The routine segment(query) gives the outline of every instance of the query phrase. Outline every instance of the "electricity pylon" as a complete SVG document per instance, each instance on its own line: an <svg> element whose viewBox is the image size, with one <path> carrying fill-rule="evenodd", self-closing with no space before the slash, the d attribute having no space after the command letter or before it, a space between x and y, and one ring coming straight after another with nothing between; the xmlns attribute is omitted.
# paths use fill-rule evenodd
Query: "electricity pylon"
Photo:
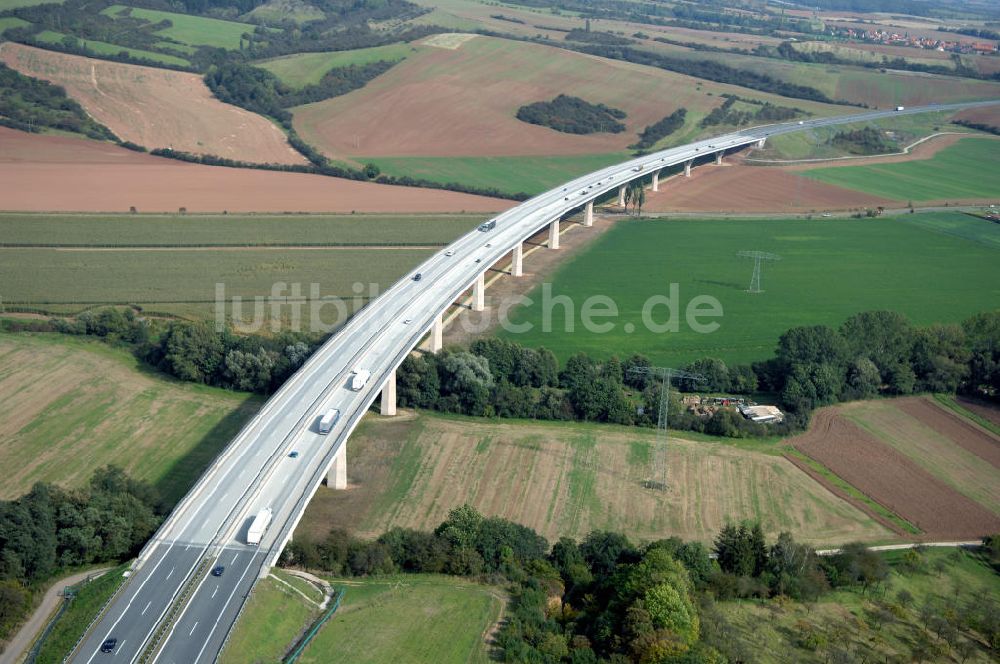
<svg viewBox="0 0 1000 664"><path fill-rule="evenodd" d="M761 288L761 283L762 261L777 261L782 259L779 255L772 253L760 251L738 251L737 256L754 260L754 268L748 292L753 293L760 293L764 291Z"/></svg>
<svg viewBox="0 0 1000 664"><path fill-rule="evenodd" d="M667 479L668 468L667 457L669 392L672 379L677 378L683 378L697 382L703 382L707 379L702 375L668 367L633 367L628 373L650 376L652 378L659 378L661 382L658 409L657 432L653 453L652 476L643 483L646 488L661 490L667 490L668 486Z"/></svg>

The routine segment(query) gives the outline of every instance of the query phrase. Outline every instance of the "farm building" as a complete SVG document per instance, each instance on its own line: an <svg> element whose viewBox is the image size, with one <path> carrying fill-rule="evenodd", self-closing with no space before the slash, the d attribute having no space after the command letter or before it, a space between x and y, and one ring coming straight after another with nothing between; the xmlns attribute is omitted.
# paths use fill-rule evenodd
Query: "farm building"
<svg viewBox="0 0 1000 664"><path fill-rule="evenodd" d="M783 414L777 407L768 405L755 405L753 406L740 406L739 411L745 418L758 423L768 424L782 422L784 418Z"/></svg>

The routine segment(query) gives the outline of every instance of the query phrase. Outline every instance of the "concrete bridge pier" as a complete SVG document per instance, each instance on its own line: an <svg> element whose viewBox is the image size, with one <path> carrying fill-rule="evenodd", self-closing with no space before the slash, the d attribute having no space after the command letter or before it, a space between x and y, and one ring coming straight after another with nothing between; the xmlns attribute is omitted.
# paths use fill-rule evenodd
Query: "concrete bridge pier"
<svg viewBox="0 0 1000 664"><path fill-rule="evenodd" d="M691 169L693 164L693 160L690 160L684 163L684 176L689 178L691 175Z"/></svg>
<svg viewBox="0 0 1000 664"><path fill-rule="evenodd" d="M523 243L518 243L514 248L512 252L512 268L511 272L513 277L519 277L523 276Z"/></svg>
<svg viewBox="0 0 1000 664"><path fill-rule="evenodd" d="M380 414L384 416L396 416L396 373L394 369L390 374L382 388L380 403Z"/></svg>
<svg viewBox="0 0 1000 664"><path fill-rule="evenodd" d="M593 221L594 201L592 200L586 204L584 220L584 226L589 227L593 227Z"/></svg>
<svg viewBox="0 0 1000 664"><path fill-rule="evenodd" d="M346 460L347 444L346 439L335 455L332 464L327 473L327 486L332 489L343 490L347 488L347 464Z"/></svg>
<svg viewBox="0 0 1000 664"><path fill-rule="evenodd" d="M618 197L618 206L624 208L625 206L625 199L626 185L622 184L619 188Z"/></svg>
<svg viewBox="0 0 1000 664"><path fill-rule="evenodd" d="M716 165L722 165L723 153L721 150L715 153L715 161Z"/></svg>
<svg viewBox="0 0 1000 664"><path fill-rule="evenodd" d="M549 228L548 249L559 249L560 219L557 218L550 223Z"/></svg>
<svg viewBox="0 0 1000 664"><path fill-rule="evenodd" d="M472 311L483 311L485 308L485 281L484 277L485 273L481 272L477 276L473 286L473 296Z"/></svg>
<svg viewBox="0 0 1000 664"><path fill-rule="evenodd" d="M443 313L439 313L432 326L430 338L430 351L435 353L441 350L443 346Z"/></svg>
<svg viewBox="0 0 1000 664"><path fill-rule="evenodd" d="M652 186L651 188L652 192L659 192L659 179L660 171L658 170L653 173L652 178Z"/></svg>

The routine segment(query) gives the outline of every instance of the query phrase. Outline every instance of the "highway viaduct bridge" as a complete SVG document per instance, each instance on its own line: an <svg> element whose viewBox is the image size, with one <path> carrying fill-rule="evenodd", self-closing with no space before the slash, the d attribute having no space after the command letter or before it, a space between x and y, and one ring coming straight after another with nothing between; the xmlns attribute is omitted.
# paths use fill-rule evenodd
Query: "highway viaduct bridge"
<svg viewBox="0 0 1000 664"><path fill-rule="evenodd" d="M407 355L429 335L429 349L441 349L444 313L471 288L471 308L482 311L485 304L485 272L498 262L510 260L512 277L522 276L524 240L548 229L548 248L558 249L560 222L566 215L583 209L583 226L592 226L594 202L616 191L621 204L629 182L650 178L656 191L661 170L681 165L688 176L691 166L748 146L762 145L769 137L806 129L931 111L950 110L1000 102L992 101L873 112L757 127L653 153L582 176L496 215L491 231L472 230L424 262L357 313L310 358L251 419L190 490L139 555L127 580L69 657L76 664L105 660L100 646L108 638L118 639L113 656L116 662L152 661L183 664L215 662L254 585L277 561L313 495L325 478L333 488L346 488L347 439L381 392L381 412L395 414L395 371ZM245 544L249 519L264 506L273 509L274 518L259 547ZM338 408L343 414L329 435L318 433L317 421L327 408ZM360 391L349 389L353 369L364 367L372 376ZM217 564L226 567L221 577L210 574Z"/></svg>

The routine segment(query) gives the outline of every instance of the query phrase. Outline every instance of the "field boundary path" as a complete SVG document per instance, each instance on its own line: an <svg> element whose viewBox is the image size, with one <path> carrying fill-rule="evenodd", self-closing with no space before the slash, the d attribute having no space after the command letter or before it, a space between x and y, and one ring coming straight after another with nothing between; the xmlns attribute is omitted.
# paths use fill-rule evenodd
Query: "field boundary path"
<svg viewBox="0 0 1000 664"><path fill-rule="evenodd" d="M867 551L880 552L904 550L926 547L955 548L973 548L983 546L982 540L973 540L969 541L918 542L916 542L865 547ZM835 548L831 549L816 550L815 553L821 556L828 556L835 555L841 552L842 548Z"/></svg>
<svg viewBox="0 0 1000 664"><path fill-rule="evenodd" d="M909 155L912 149L934 138L948 135L969 136L980 136L974 132L950 131L946 132L939 132L923 137L904 147L900 152L865 155L855 155L835 157L788 160L772 160L758 159L747 157L743 162L758 164L782 164L786 165L830 162L854 160L871 160L885 157L904 156Z"/></svg>
<svg viewBox="0 0 1000 664"><path fill-rule="evenodd" d="M62 591L65 587L75 585L89 578L96 579L112 568L108 567L78 573L73 575L56 580L45 593L41 601L27 621L23 623L8 643L5 650L0 655L0 664L14 664L24 661L24 657L59 606L64 601Z"/></svg>

